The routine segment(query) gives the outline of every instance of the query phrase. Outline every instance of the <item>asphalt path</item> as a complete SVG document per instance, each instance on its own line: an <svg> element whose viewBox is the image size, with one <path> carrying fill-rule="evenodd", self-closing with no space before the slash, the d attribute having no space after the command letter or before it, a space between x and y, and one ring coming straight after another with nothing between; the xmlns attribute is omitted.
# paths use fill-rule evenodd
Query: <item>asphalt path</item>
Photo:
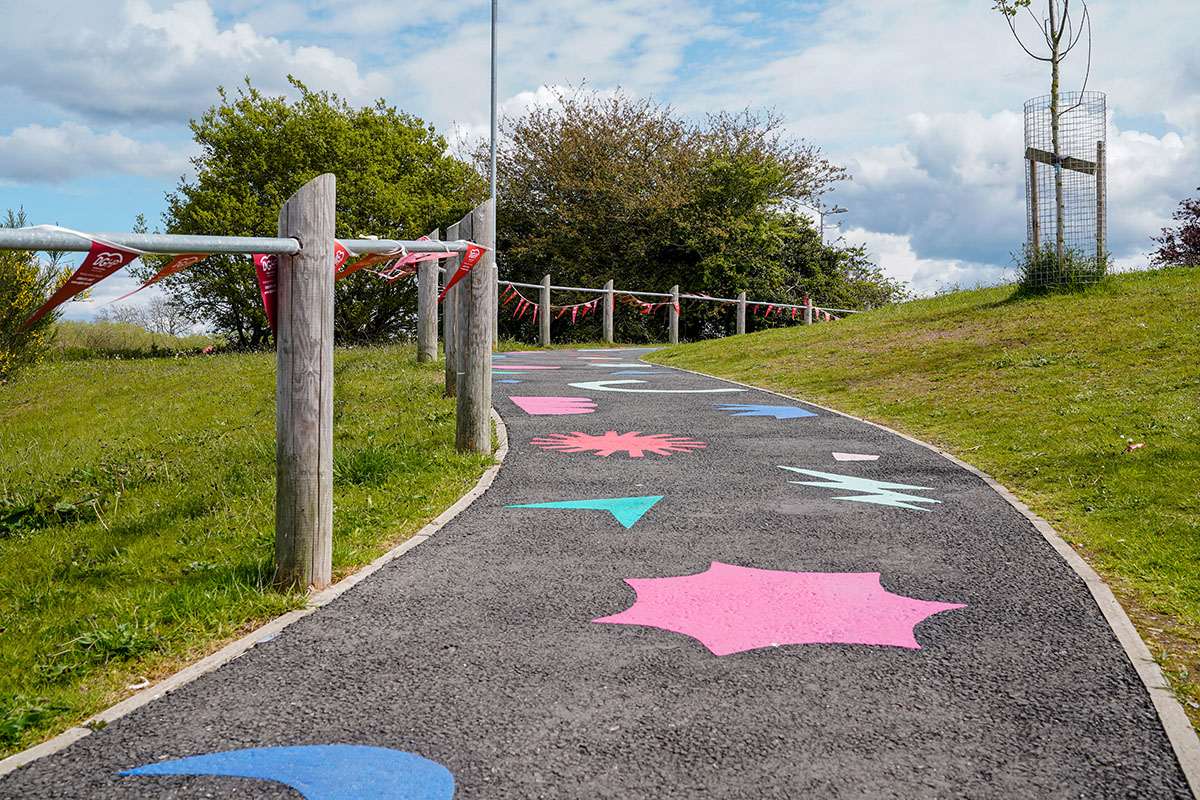
<svg viewBox="0 0 1200 800"><path fill-rule="evenodd" d="M1148 694L1083 583L1027 520L982 480L926 448L875 427L768 393L637 361L638 350L509 354L495 360L494 404L507 423L510 451L491 488L446 527L333 602L224 666L0 780L3 798L300 798L634 798L1177 798L1192 797ZM139 768L211 775L118 774Z"/></svg>

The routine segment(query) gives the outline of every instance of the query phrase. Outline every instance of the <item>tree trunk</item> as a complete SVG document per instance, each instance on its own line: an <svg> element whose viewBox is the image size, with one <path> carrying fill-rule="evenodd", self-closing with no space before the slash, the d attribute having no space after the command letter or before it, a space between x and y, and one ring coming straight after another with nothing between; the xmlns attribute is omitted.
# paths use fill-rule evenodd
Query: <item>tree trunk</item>
<svg viewBox="0 0 1200 800"><path fill-rule="evenodd" d="M1052 75L1051 108L1050 107L1055 194L1056 240L1055 244L1056 264L1062 266L1065 235L1064 222L1064 203L1062 169L1062 158L1059 133L1060 98L1059 93L1060 80L1059 75L1060 60L1059 45L1062 32L1059 27L1061 23L1057 20L1054 0L1049 0L1049 9Z"/></svg>

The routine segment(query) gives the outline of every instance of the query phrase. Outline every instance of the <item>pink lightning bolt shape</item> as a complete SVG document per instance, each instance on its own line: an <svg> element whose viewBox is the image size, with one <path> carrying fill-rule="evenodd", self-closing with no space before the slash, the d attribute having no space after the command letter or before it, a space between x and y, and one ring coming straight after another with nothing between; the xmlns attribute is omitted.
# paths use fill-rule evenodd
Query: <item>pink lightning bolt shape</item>
<svg viewBox="0 0 1200 800"><path fill-rule="evenodd" d="M625 580L637 592L637 602L627 610L592 622L647 626L683 634L699 641L717 656L765 647L789 644L826 643L881 645L920 649L914 635L914 626L933 614L966 606L959 604L926 601L893 594L882 588L879 573L828 573L764 570L713 562L706 572L689 576Z"/></svg>

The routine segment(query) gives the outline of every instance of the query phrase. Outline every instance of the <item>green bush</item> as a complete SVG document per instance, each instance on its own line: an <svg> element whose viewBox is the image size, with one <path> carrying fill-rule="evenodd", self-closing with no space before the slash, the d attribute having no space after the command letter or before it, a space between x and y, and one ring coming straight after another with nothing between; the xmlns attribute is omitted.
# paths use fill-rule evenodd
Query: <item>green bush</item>
<svg viewBox="0 0 1200 800"><path fill-rule="evenodd" d="M1021 290L1042 290L1052 288L1069 288L1098 283L1107 274L1109 258L1099 259L1094 255L1070 248L1064 248L1060 259L1053 244L1048 244L1035 248L1026 243L1017 259L1019 278L1018 285Z"/></svg>
<svg viewBox="0 0 1200 800"><path fill-rule="evenodd" d="M0 250L0 384L8 381L21 369L36 365L53 339L53 324L59 313L53 311L25 329L21 327L62 284L70 274L60 269L55 258L46 263L40 262L31 252ZM13 212L9 210L5 219L0 219L0 227L23 227L26 221L23 211Z"/></svg>

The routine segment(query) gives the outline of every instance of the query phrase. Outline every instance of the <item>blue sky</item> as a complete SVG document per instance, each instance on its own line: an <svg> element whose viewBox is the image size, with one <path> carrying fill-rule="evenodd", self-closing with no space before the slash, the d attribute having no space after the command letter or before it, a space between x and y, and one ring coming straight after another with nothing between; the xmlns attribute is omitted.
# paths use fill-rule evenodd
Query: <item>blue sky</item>
<svg viewBox="0 0 1200 800"><path fill-rule="evenodd" d="M848 208L840 232L848 241L865 244L886 272L925 294L945 285L997 282L1024 238L1021 108L1025 99L1048 92L1048 69L1022 53L989 0L833 0L806 2L659 0L500 0L499 90L503 112L513 114L552 95L548 87L579 85L654 96L690 116L718 110L773 109L786 119L789 133L817 145L854 175L828 200ZM52 0L47 4L13 4L0 35L0 209L23 206L31 221L96 231L128 231L139 212L155 223L194 150L187 122L217 102L216 85L235 86L247 75L262 90L285 92L287 73L363 105L381 96L452 138L486 134L488 113L488 0L263 0L257 3L228 0ZM1150 242L1180 201L1200 186L1200 49L1194 47L1200 7L1194 0L1157 0L1154 4L1093 0L1094 54L1089 88L1108 94L1109 245L1120 269L1143 267ZM100 303L133 288L130 280L115 276L96 290ZM1085 58L1078 52L1066 64L1063 88L1079 88ZM67 316L86 318L99 303L70 305Z"/></svg>

